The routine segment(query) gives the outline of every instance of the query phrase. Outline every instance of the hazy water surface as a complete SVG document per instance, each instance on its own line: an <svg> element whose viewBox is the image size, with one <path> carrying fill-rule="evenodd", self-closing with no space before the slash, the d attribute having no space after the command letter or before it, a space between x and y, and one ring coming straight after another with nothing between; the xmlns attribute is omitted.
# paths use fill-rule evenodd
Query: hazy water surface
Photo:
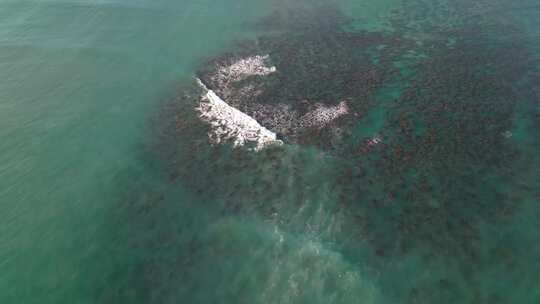
<svg viewBox="0 0 540 304"><path fill-rule="evenodd" d="M539 6L532 1L429 1L369 0L353 1L201 0L0 1L0 303L539 303L539 257L540 147ZM239 152L228 146L210 147L203 133L187 138L168 134L178 112L196 117L192 106L177 98L194 86L193 77L208 59L242 48L237 42L272 35L304 39L334 32L379 33L408 42L389 59L397 74L375 90L369 107L352 129L351 142L382 133L389 146L397 142L405 155L416 149L393 133L405 119L415 122L411 139L426 143L421 167L403 171L407 184L417 183L428 189L414 199L390 190L398 165L375 166L382 153L364 157L357 151L313 145L287 144L275 153ZM431 105L421 96L452 105L480 96L494 102L440 117L441 127L421 123L430 116L414 116ZM465 76L453 84L422 79L425 73L444 74ZM371 51L376 65L386 60L376 55L395 46L386 43ZM483 160L466 148L485 147ZM488 79L505 79L499 88L490 86ZM463 131L471 137L455 137L448 129ZM423 69L430 58L439 69ZM453 44L470 47L466 53L452 48ZM471 61L461 66L452 53ZM481 61L488 53L501 60ZM491 130L502 138L490 141ZM459 73L478 63L477 70ZM447 42L448 50L434 46ZM431 130L437 135L424 142Z"/></svg>

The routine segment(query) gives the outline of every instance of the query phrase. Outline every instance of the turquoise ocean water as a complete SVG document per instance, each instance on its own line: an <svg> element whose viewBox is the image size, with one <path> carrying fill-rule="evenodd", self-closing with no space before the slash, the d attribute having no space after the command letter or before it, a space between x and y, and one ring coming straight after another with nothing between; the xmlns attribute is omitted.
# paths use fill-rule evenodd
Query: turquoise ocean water
<svg viewBox="0 0 540 304"><path fill-rule="evenodd" d="M200 0L79 0L0 0L0 303L491 303L538 303L540 299L540 233L540 187L539 77L540 53L540 7L533 1L438 1L360 0L356 1ZM295 27L311 17L307 12L322 5L334 8L350 20L345 31L394 32L416 42L417 51L394 65L407 75L407 58L424 58L419 50L429 50L430 39L448 39L449 50L454 37L439 37L431 27L454 28L457 41L463 24L480 20L480 36L491 36L495 42L516 38L512 45L522 48L527 56L516 60L531 71L512 84L519 97L510 119L511 143L521 157L503 165L485 165L472 168L480 183L473 191L485 207L495 200L507 202L512 214L501 220L489 208L470 211L468 205L444 209L437 196L426 199L434 211L406 218L411 221L434 221L433 231L406 236L393 234L397 206L377 211L341 207L338 172L350 159L335 159L316 147L287 145L276 162L247 152L247 170L230 148L218 148L219 158L211 147L199 150L194 158L178 157L171 150L185 151L192 143L159 140L175 111L191 112L193 107L169 105L185 87L192 86L195 73L208 59L238 48L237 42L280 30L302 35L304 27ZM409 82L377 93L377 106L356 126L354 139L379 132L399 105L392 104ZM435 223L459 216L470 222L455 222L473 232L471 249L461 247L455 236ZM279 30L265 28L260 23L274 12L292 12ZM358 216L374 219L368 224L357 224L349 214L354 209ZM404 28L397 30L390 20L396 16L405 16ZM187 168L186 173L171 179L171 167ZM459 176L448 168L440 168L434 175ZM385 183L376 178L369 191L376 192ZM225 197L241 197L233 206ZM499 188L504 199L489 192ZM397 250L397 238L407 250ZM454 187L452 182L434 187ZM510 34L500 28L516 28Z"/></svg>

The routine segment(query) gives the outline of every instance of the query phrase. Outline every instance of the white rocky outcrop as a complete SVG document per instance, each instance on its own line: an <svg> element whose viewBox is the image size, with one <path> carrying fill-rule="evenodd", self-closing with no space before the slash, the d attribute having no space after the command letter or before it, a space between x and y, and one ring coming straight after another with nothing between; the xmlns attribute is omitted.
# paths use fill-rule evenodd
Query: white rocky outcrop
<svg viewBox="0 0 540 304"><path fill-rule="evenodd" d="M240 59L231 65L222 67L218 70L218 74L223 77L231 81L238 81L243 79L249 76L257 75L261 76L265 76L270 74L276 72L276 66L267 66L265 62L269 59L269 55L256 55Z"/></svg>
<svg viewBox="0 0 540 304"><path fill-rule="evenodd" d="M217 144L228 141L232 141L235 146L242 146L248 143L254 143L256 152L271 144L282 144L282 142L276 138L276 134L262 126L254 119L248 115L231 106L224 101L211 90L210 90L197 78L198 83L204 91L198 110L202 119L211 125L211 130L208 135L212 143Z"/></svg>
<svg viewBox="0 0 540 304"><path fill-rule="evenodd" d="M305 128L322 128L333 121L344 115L349 114L349 109L347 104L345 101L341 101L338 105L328 107L322 104L317 104L314 110L309 112L300 118L300 127Z"/></svg>
<svg viewBox="0 0 540 304"><path fill-rule="evenodd" d="M322 129L344 115L349 114L349 108L347 102L343 101L334 106L328 106L318 103L311 107L310 111L303 115L299 115L298 111L294 110L288 105L283 104L271 105L257 105L251 106L249 113L264 125L277 132L287 135L293 136L302 130L313 128L318 129Z"/></svg>
<svg viewBox="0 0 540 304"><path fill-rule="evenodd" d="M266 88L262 79L256 79L239 84L237 82L245 80L252 76L266 76L278 71L276 67L270 65L270 55L252 55L250 56L224 59L216 62L212 72L204 77L215 91L210 91L204 87L208 93L204 100L213 100L219 95L221 101L226 100L229 106L255 121L260 127L269 132L275 132L289 139L298 138L306 129L322 129L331 125L338 119L349 114L349 107L347 101L342 101L336 105L326 105L322 103L316 103L312 104L307 100L302 101L303 112L293 105L282 103L257 103L256 101ZM226 133L236 134L236 130L224 130L216 127L213 142L218 142L223 138L227 138ZM201 104L201 113L215 111L208 109L208 105L215 105L220 103L206 101ZM235 144L242 145L245 137L241 135L235 139ZM265 137L267 133L263 132L261 136Z"/></svg>
<svg viewBox="0 0 540 304"><path fill-rule="evenodd" d="M231 63L222 62L217 64L217 68L215 74L211 76L211 81L215 87L220 89L219 91L224 93L228 91L231 83L243 80L251 76L265 76L273 73L277 71L276 66L269 66L266 64L269 59L269 55L255 55L239 59Z"/></svg>

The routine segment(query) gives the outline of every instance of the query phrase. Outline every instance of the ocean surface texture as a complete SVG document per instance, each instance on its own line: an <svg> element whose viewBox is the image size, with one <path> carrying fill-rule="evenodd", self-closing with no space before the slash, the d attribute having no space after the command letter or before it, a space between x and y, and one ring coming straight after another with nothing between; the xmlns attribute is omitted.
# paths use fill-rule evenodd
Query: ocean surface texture
<svg viewBox="0 0 540 304"><path fill-rule="evenodd" d="M180 303L185 304L317 304L346 303L379 304L538 304L540 295L540 4L535 0L67 0L0 0L0 304ZM204 97L209 91L220 106L211 109ZM197 78L211 91L202 90Z"/></svg>

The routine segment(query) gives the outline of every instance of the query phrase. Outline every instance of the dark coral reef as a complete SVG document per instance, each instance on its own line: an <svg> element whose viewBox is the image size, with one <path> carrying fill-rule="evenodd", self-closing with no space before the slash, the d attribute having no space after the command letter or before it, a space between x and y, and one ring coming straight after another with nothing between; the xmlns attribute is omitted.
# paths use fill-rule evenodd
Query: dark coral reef
<svg viewBox="0 0 540 304"><path fill-rule="evenodd" d="M473 263L482 253L477 244L482 241L480 225L503 223L513 216L532 189L519 182L526 172L527 160L531 152L521 148L514 134L519 119L527 116L531 126L538 125L538 113L523 113L531 99L538 99L538 72L531 72L531 56L523 42L520 31L503 23L463 20L456 25L412 24L405 17L394 17L394 32L346 31L348 20L334 10L324 10L301 23L239 44L230 52L208 60L200 69L197 76L228 103L255 118L259 123L278 134L287 144L253 153L227 146L209 147L205 135L208 130L187 107L196 107L199 97L197 90L185 91L174 103L180 110L174 111L175 120L166 140L176 142L172 179L179 177L197 193L219 202L223 213L256 215L279 224L291 231L306 229L316 220L305 214L322 206L340 216L340 225L346 226L351 235L329 231L323 236L345 254L354 250L357 240L369 242L375 256L381 259L404 255L413 250L426 250L428 257L444 256ZM274 30L285 23L278 18L295 19L282 13L266 20L261 26ZM453 17L453 7L439 11ZM468 11L472 14L483 7L475 6ZM423 10L410 9L419 15ZM418 35L419 27L427 32Z"/></svg>

